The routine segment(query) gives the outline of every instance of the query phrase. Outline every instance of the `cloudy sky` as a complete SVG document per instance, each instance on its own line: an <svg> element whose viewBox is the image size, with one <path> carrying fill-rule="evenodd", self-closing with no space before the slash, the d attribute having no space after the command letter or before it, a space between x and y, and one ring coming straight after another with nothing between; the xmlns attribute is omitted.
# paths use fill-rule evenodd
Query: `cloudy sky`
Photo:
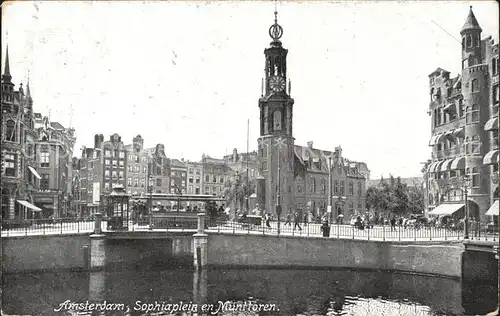
<svg viewBox="0 0 500 316"><path fill-rule="evenodd" d="M78 139L75 151L84 146L93 146L93 134L102 133L107 138L116 131L128 145L136 134L142 135L148 148L163 142L168 156L198 161L204 153L218 158L234 149L246 151L247 120L250 119L250 150L256 149L258 136L258 107L264 63L263 51L269 44L268 28L273 22L274 2L223 2L57 2L4 2L2 21L2 71L5 47L8 42L11 73L15 84L26 83L28 76L36 110L67 126L71 124L76 130ZM440 1L394 2L333 2L321 1L297 3L278 1L278 23L284 28L283 44L288 50L288 70L294 100L294 135L298 145L314 140L314 147L329 150L341 144L345 158L367 162L374 179L382 175L419 176L422 162L429 158L430 120L426 113L429 101L428 74L438 67L449 70L454 77L460 70L461 60L460 31L471 5L483 31L483 38L491 35L498 43L498 5L495 1L449 2Z"/></svg>

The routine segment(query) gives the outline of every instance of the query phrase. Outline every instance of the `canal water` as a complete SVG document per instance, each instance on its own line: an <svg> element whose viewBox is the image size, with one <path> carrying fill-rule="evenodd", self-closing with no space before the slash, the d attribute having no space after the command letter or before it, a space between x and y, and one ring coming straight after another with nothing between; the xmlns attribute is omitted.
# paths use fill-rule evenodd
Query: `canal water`
<svg viewBox="0 0 500 316"><path fill-rule="evenodd" d="M125 271L87 272L61 272L3 275L3 311L9 315L246 315L462 315L482 315L495 309L497 293L495 283L465 284L459 280L385 272L340 270L241 269L211 269L200 272L172 267L149 267ZM89 310L92 303L96 303L93 308L106 311L82 311L86 306Z"/></svg>

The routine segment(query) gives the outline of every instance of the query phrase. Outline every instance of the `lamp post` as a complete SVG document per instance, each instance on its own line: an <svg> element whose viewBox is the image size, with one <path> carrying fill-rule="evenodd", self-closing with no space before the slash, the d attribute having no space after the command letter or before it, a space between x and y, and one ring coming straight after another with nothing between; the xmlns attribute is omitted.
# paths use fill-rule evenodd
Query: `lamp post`
<svg viewBox="0 0 500 316"><path fill-rule="evenodd" d="M464 231L464 239L469 239L469 229L468 224L469 216L468 197L468 187L470 183L470 179L467 174L466 176L465 174L463 183L464 187L465 212Z"/></svg>
<svg viewBox="0 0 500 316"><path fill-rule="evenodd" d="M154 181L153 176L151 173L149 176L148 186L149 198L149 228L150 230L153 229L152 222L152 216L153 218L152 209L152 205L153 201L152 196Z"/></svg>
<svg viewBox="0 0 500 316"><path fill-rule="evenodd" d="M328 158L329 163L328 166L329 177L328 184L328 190L329 194L328 199L328 211L330 219L330 223L334 222L333 221L333 213L332 209L333 205L333 199L332 180L332 154L330 154L330 156Z"/></svg>

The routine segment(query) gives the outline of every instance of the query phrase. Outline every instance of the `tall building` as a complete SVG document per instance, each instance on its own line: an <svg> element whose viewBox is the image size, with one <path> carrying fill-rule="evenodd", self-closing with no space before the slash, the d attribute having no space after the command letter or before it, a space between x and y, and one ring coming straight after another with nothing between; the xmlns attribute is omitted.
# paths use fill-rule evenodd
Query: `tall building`
<svg viewBox="0 0 500 316"><path fill-rule="evenodd" d="M124 146L124 149L127 153L127 163L126 177L127 181L126 186L128 194L142 196L148 193L149 178L148 177L148 170L150 161L148 152L144 150L144 139L139 135L133 138L133 143L130 145Z"/></svg>
<svg viewBox="0 0 500 316"><path fill-rule="evenodd" d="M170 159L166 157L164 144L157 144L155 148L150 150L150 170L149 174L152 178L152 182L153 186L152 189L154 193L170 193L170 182L171 172L170 163Z"/></svg>
<svg viewBox="0 0 500 316"><path fill-rule="evenodd" d="M104 136L101 134L96 134L94 138L94 148L83 148L82 152L81 175L83 180L82 187L86 184L85 194L87 205L87 214L92 214L99 211L100 203L102 200L101 196L109 194L115 185L120 185L127 189L126 173L127 167L127 159L126 150L120 136L116 133L111 135L109 141L104 141Z"/></svg>
<svg viewBox="0 0 500 316"><path fill-rule="evenodd" d="M470 215L484 222L489 220L485 213L493 203L498 187L498 140L499 84L498 46L491 37L481 39L482 30L471 8L465 23L460 32L462 39L461 55L462 59L462 70L460 75L451 78L448 71L438 68L429 75L430 104L428 113L431 118L431 126L432 136L429 144L432 148L431 160L425 171L427 202L426 211L431 214L451 214L458 211L463 212L465 203L465 188L468 192L468 207Z"/></svg>
<svg viewBox="0 0 500 316"><path fill-rule="evenodd" d="M202 182L204 195L211 195L219 197L224 197L224 190L226 182L234 175L234 171L227 165L224 159L211 158L210 156L203 154L201 163L203 167L202 175L203 174Z"/></svg>
<svg viewBox="0 0 500 316"><path fill-rule="evenodd" d="M35 113L35 129L37 136L35 141L36 163L36 169L41 178L40 181L39 189L34 195L34 200L37 206L42 209L43 217L53 216L57 218L76 215L71 207L73 190L72 191L73 177L72 170L73 164L72 160L74 147L76 140L73 128L66 128L57 122L51 122L48 117L44 117L39 113Z"/></svg>
<svg viewBox="0 0 500 316"><path fill-rule="evenodd" d="M342 151L339 146L334 152L313 148L313 143L309 142L307 147L295 145L293 133L293 111L294 101L290 94L290 81L286 86L287 78L287 65L286 61L288 50L284 48L280 40L284 30L277 22L277 12L275 12L275 23L270 27L269 31L272 41L269 48L264 49L265 61L265 75L262 94L259 100L260 120L260 136L258 140L258 171L260 176L257 180L257 203L267 212L274 213L276 209L275 205L280 204L283 213L308 210L313 216L321 216L326 212L329 198L329 183L332 189L332 216L341 213L361 211L365 210L365 178L370 174L365 162L352 162L342 156Z"/></svg>
<svg viewBox="0 0 500 316"><path fill-rule="evenodd" d="M187 188L187 193L190 194L194 194L198 195L202 194L202 190L203 186L202 187L203 175L203 164L199 162L187 162L186 164L188 169L187 178L188 182L187 183L188 187Z"/></svg>
<svg viewBox="0 0 500 316"><path fill-rule="evenodd" d="M258 172L258 156L256 151L245 153L239 153L235 147L232 154L224 156L224 159L226 163L232 170L236 171L241 175L246 175L248 169L248 175L249 181L257 180Z"/></svg>
<svg viewBox="0 0 500 316"><path fill-rule="evenodd" d="M187 190L187 167L183 160L171 159L170 162L170 170L171 174L170 179L170 193L175 194L186 194Z"/></svg>
<svg viewBox="0 0 500 316"><path fill-rule="evenodd" d="M2 91L1 106L2 110L1 149L1 162L2 166L1 185L1 215L3 219L20 219L33 218L32 210L39 211L34 205L34 193L37 189L39 176L36 172L35 157L35 144L36 134L34 130L33 105L28 82L26 95L21 83L17 91L15 88L10 71L8 48L5 55L5 65L1 80Z"/></svg>

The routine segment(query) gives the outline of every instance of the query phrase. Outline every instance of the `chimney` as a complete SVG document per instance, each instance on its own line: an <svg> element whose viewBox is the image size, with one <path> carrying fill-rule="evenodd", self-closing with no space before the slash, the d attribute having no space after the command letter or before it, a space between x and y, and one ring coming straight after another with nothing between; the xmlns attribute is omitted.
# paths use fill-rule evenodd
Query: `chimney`
<svg viewBox="0 0 500 316"><path fill-rule="evenodd" d="M309 141L308 140L307 145L309 148L313 148L313 141Z"/></svg>
<svg viewBox="0 0 500 316"><path fill-rule="evenodd" d="M237 149L235 147L233 150L233 163L236 163L237 161L237 157L238 157L237 153Z"/></svg>

